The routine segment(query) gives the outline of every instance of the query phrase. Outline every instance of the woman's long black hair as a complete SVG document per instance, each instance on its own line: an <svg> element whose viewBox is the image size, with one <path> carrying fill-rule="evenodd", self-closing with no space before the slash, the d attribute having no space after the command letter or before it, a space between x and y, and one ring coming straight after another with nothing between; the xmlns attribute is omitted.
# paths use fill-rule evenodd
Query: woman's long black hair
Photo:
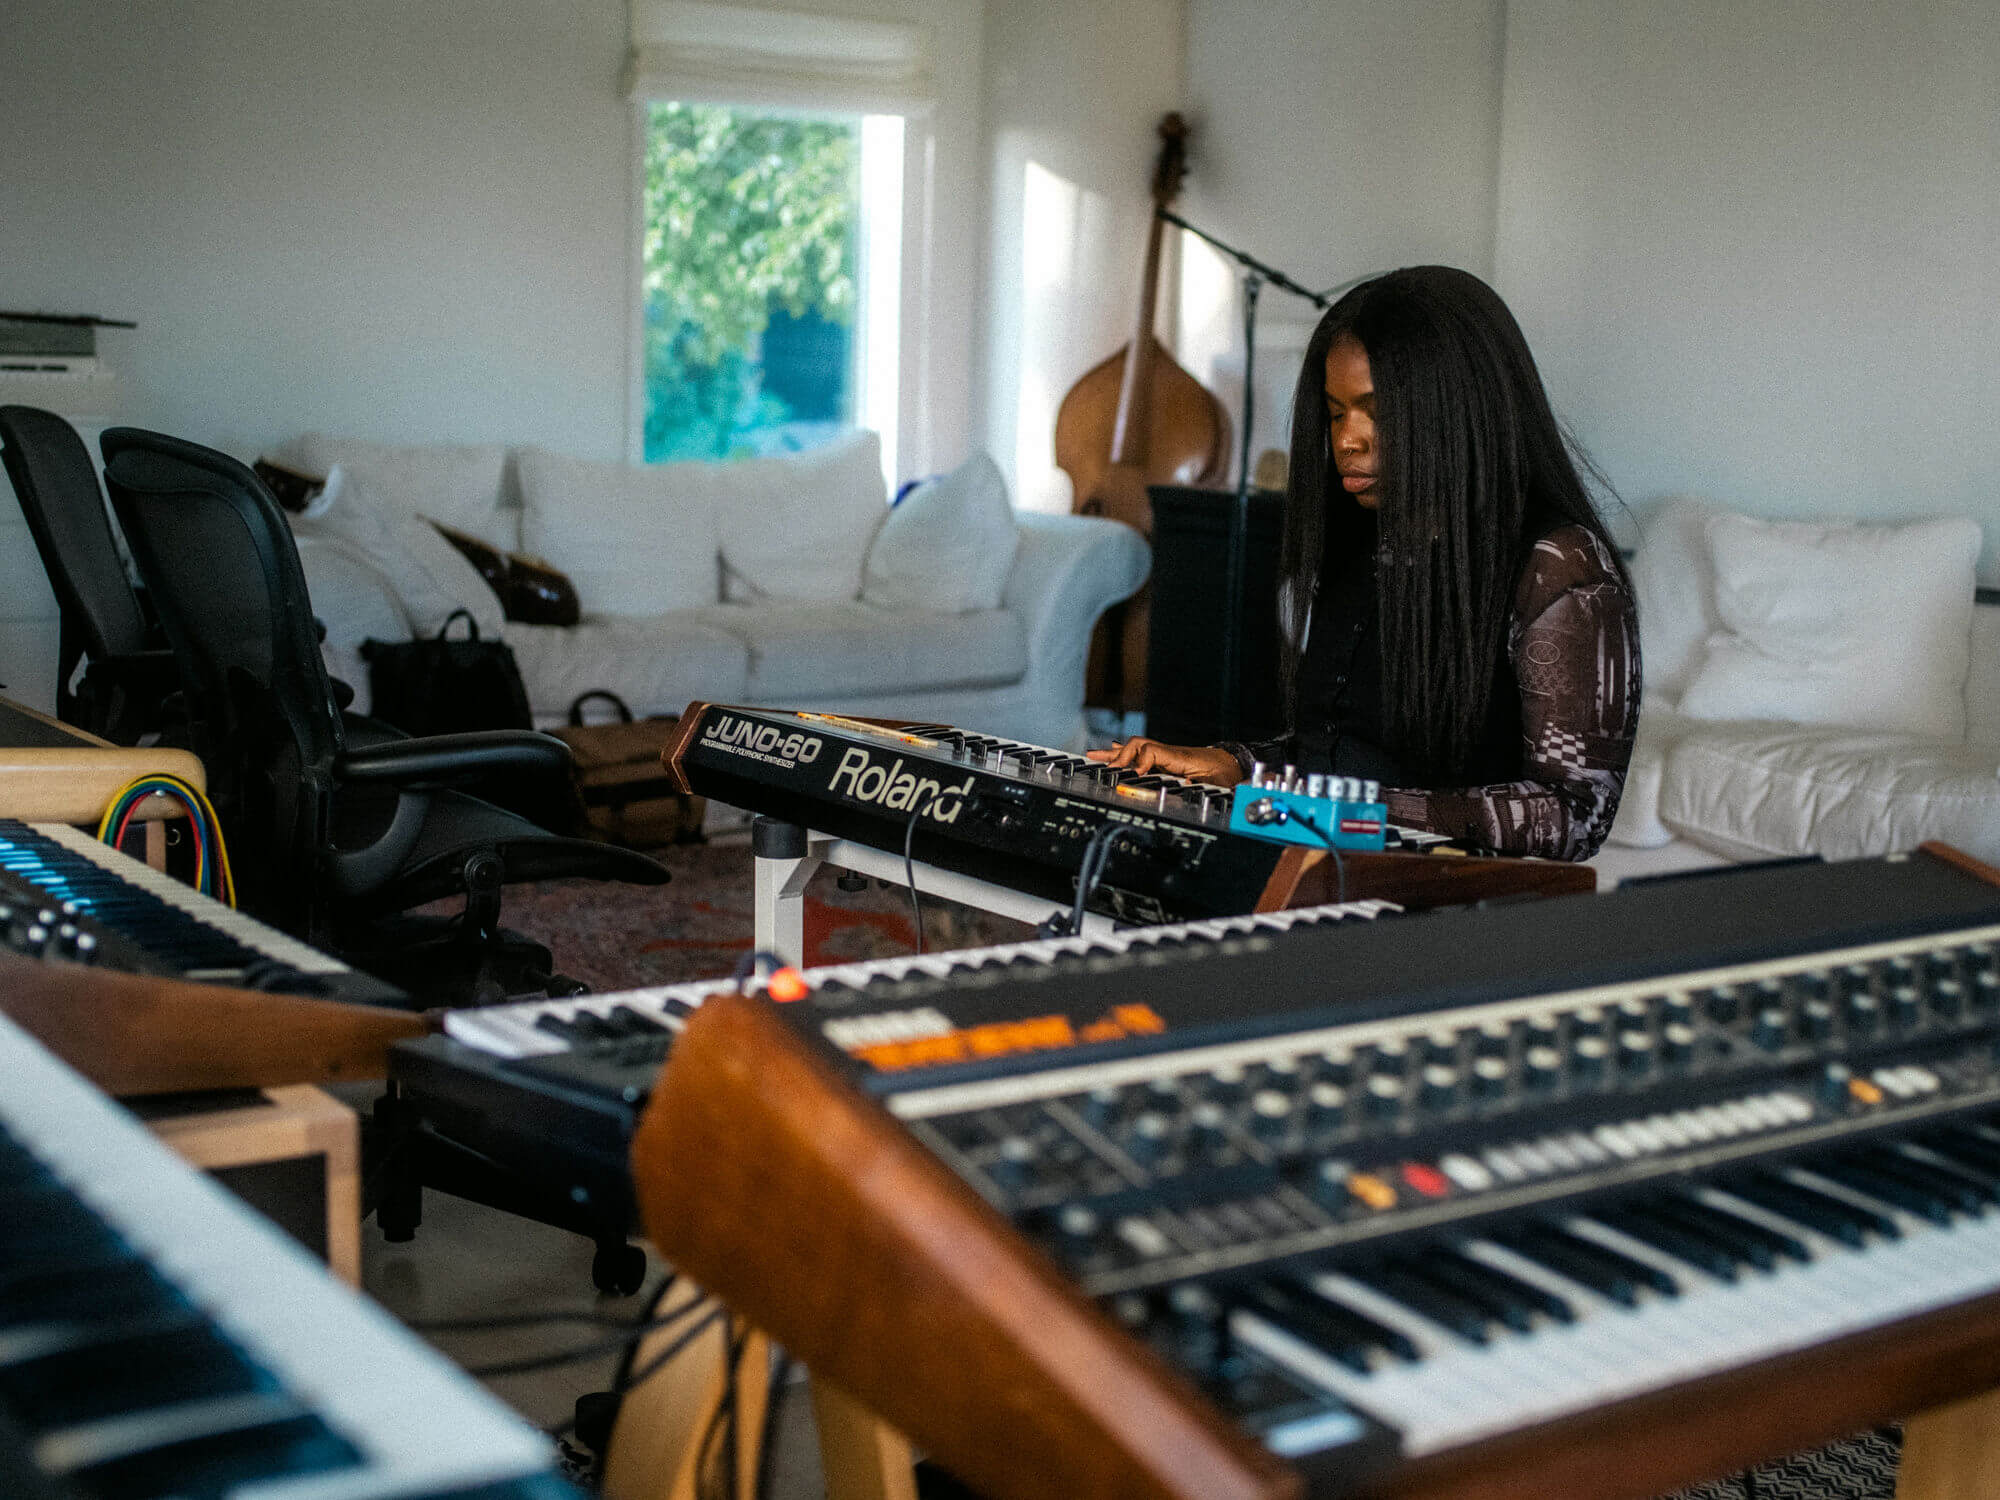
<svg viewBox="0 0 2000 1500"><path fill-rule="evenodd" d="M1280 591L1288 718L1295 721L1297 673L1311 604L1328 544L1365 524L1361 509L1336 482L1324 383L1328 350L1348 334L1366 351L1374 388L1379 541L1376 564L1382 653L1384 746L1435 781L1458 775L1476 748L1491 702L1520 568L1533 541L1567 522L1587 527L1617 556L1577 468L1602 478L1566 443L1521 330L1499 296L1479 278L1453 267L1425 266L1395 271L1355 286L1323 316L1307 347L1294 399L1289 480L1280 563Z"/></svg>

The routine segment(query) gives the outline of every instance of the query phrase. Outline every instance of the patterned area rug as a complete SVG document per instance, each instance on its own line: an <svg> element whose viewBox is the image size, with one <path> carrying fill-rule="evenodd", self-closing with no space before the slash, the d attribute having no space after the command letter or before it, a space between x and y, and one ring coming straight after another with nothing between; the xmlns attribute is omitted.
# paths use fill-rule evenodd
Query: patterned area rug
<svg viewBox="0 0 2000 1500"><path fill-rule="evenodd" d="M601 991L727 975L753 945L753 860L746 837L722 837L705 844L676 846L654 851L675 876L670 886L650 888L585 881L558 881L508 887L502 912L506 925L548 944L560 970ZM1900 1432L1871 1433L1758 1467L1750 1474L1693 1486L1664 1500L1893 1500L1900 1449ZM901 956L916 950L908 891L870 881L859 891L840 890L835 873L823 870L808 888L804 910L807 966ZM926 946L934 952L1019 940L1032 934L1024 924L927 897L922 901Z"/></svg>
<svg viewBox="0 0 2000 1500"><path fill-rule="evenodd" d="M1714 1481L1677 1492L1668 1500L1894 1500L1901 1445L1901 1430L1892 1428L1863 1434L1814 1450L1758 1466L1747 1476Z"/></svg>
<svg viewBox="0 0 2000 1500"><path fill-rule="evenodd" d="M728 975L753 944L753 858L746 838L719 838L705 844L683 845L652 851L674 874L665 887L643 887L582 880L557 881L511 886L504 892L504 925L547 944L559 970L601 991ZM901 956L916 951L915 930L907 889L879 887L872 879L859 892L841 890L834 872L821 870L804 898L807 966ZM922 900L926 946L933 951L972 947L1027 938L1032 929L1008 919L927 897Z"/></svg>

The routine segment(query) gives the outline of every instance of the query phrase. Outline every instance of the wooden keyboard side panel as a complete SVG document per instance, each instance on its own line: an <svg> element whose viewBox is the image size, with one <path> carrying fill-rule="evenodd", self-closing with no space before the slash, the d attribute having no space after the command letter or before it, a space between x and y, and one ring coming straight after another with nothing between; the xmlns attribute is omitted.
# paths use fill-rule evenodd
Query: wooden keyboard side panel
<svg viewBox="0 0 2000 1500"><path fill-rule="evenodd" d="M1299 1477L1213 1411L1188 1384L1096 1311L998 1215L879 1106L834 1073L762 1000L727 995L704 1003L679 1040L638 1130L631 1158L644 1227L667 1259L899 1428L977 1491L1018 1500L1288 1500L1300 1491Z"/></svg>

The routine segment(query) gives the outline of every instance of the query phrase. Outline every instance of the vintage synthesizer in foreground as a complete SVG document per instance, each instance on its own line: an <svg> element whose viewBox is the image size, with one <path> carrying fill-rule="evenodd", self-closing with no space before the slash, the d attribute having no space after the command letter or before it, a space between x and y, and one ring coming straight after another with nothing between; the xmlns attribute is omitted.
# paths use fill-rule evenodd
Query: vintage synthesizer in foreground
<svg viewBox="0 0 2000 1500"><path fill-rule="evenodd" d="M1134 774L1074 755L935 724L881 725L814 713L690 704L664 757L685 791L897 854L909 845L916 860L1069 906L1080 871L1096 867L1086 909L1128 923L1159 923L1336 900L1334 885L1300 899L1301 880L1325 859L1325 852L1230 830L1234 793L1166 774ZM1451 871L1455 893L1435 899L1465 901L1490 895L1590 889L1595 878L1581 867L1514 860L1479 860ZM1346 892L1405 903L1430 882L1418 878L1410 891L1349 881ZM1435 835L1391 827L1388 846L1409 851L1444 842ZM1349 862L1385 856L1349 854Z"/></svg>
<svg viewBox="0 0 2000 1500"><path fill-rule="evenodd" d="M396 1004L405 999L398 990L181 883L67 825L0 819L0 945L28 955L239 987L365 1003Z"/></svg>
<svg viewBox="0 0 2000 1500"><path fill-rule="evenodd" d="M728 979L449 1011L443 1021L445 1035L396 1045L388 1062L408 1119L542 1186L556 1199L606 1206L612 1218L631 1223L629 1156L631 1136L674 1038L704 1000L739 988ZM1138 961L1193 945L1213 945L1332 924L1368 922L1395 911L1386 903L1370 901L1121 931L1100 937L1056 939L823 967L786 977L804 993L865 995L895 990L906 983L979 985L1024 967L1050 967L1084 975L1101 964Z"/></svg>
<svg viewBox="0 0 2000 1500"><path fill-rule="evenodd" d="M1649 1495L2000 1381L2000 891L1993 872L1943 850L1886 860L1756 867L1593 897L1309 930L863 989L709 998L680 1035L633 1148L635 1180L647 1226L668 1257L996 1500L1029 1496L1562 1495L1567 1500Z"/></svg>
<svg viewBox="0 0 2000 1500"><path fill-rule="evenodd" d="M11 1500L295 1500L563 1500L575 1493L552 1476L550 1445L386 1316L336 1283L299 1247L154 1141L137 1123L0 1017L0 1494Z"/></svg>

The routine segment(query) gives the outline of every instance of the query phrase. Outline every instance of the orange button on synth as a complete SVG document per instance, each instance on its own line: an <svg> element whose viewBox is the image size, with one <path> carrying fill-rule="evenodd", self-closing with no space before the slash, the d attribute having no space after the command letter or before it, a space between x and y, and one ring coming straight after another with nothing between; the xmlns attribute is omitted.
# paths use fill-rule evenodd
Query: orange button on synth
<svg viewBox="0 0 2000 1500"><path fill-rule="evenodd" d="M795 968L787 966L773 970L766 983L767 992L774 1001L789 1003L805 999L809 993L809 988L801 973Z"/></svg>
<svg viewBox="0 0 2000 1500"><path fill-rule="evenodd" d="M1851 1096L1859 1103L1866 1106L1879 1105L1883 1099L1882 1090L1875 1084L1865 1079L1855 1077L1848 1080L1848 1089Z"/></svg>
<svg viewBox="0 0 2000 1500"><path fill-rule="evenodd" d="M1350 1194L1371 1210L1383 1211L1394 1208L1397 1203L1397 1196L1393 1187L1380 1177L1365 1173L1356 1173L1349 1176L1346 1184Z"/></svg>

